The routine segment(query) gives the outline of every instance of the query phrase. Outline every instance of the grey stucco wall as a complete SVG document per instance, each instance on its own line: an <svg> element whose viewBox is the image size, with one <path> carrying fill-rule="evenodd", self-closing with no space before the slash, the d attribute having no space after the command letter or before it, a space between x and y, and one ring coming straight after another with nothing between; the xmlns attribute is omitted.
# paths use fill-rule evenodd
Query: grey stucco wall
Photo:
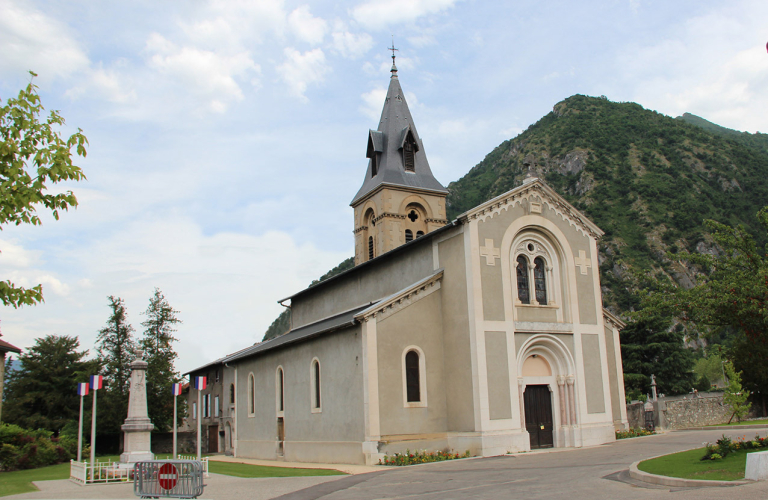
<svg viewBox="0 0 768 500"><path fill-rule="evenodd" d="M445 270L441 285L440 297L442 301L444 351L446 371L445 376L447 391L447 430L457 432L474 430L474 397L472 381L472 364L470 354L469 320L467 294L466 267L464 248L464 233L456 230L453 237L441 241L438 245L439 266Z"/></svg>
<svg viewBox="0 0 768 500"><path fill-rule="evenodd" d="M601 359L599 345L599 338L597 334L582 334L582 347L587 405L587 412L591 414L605 412L605 406L603 385Z"/></svg>
<svg viewBox="0 0 768 500"><path fill-rule="evenodd" d="M509 372L509 363L507 351L507 337L506 332L485 332L485 340L487 375L488 383L489 412L491 420L512 418Z"/></svg>
<svg viewBox="0 0 768 500"><path fill-rule="evenodd" d="M360 443L364 438L362 350L360 327L355 326L294 345L289 349L280 349L237 362L237 417L238 457L275 458L277 451L276 369L280 365L284 368L285 386L284 420L285 424L285 458L291 459L292 450L297 450L290 443L321 443L325 442ZM311 366L314 356L319 359L321 371L321 413L311 413ZM256 388L255 413L252 417L248 413L248 376L253 372ZM322 457L317 455L292 458L301 461L321 461Z"/></svg>
<svg viewBox="0 0 768 500"><path fill-rule="evenodd" d="M445 374L442 331L441 290L438 290L384 319L377 322L377 347L379 374L379 403L381 434L383 439L388 435L427 434L447 431ZM423 351L426 370L426 386L420 389L426 391L427 407L404 407L403 382L403 353L408 346L416 346Z"/></svg>
<svg viewBox="0 0 768 500"><path fill-rule="evenodd" d="M294 329L366 303L386 297L399 291L433 273L433 264L432 247L427 235L424 240L414 245L407 250L384 256L358 270L354 269L346 274L314 289L303 293L291 301L292 311L292 325Z"/></svg>
<svg viewBox="0 0 768 500"><path fill-rule="evenodd" d="M620 396L619 385L619 380L616 362L616 355L613 329L606 326L604 329L605 340L606 346L607 364L609 375L609 384L611 397L612 413L612 417L615 423L621 420L621 405L624 405L625 403Z"/></svg>

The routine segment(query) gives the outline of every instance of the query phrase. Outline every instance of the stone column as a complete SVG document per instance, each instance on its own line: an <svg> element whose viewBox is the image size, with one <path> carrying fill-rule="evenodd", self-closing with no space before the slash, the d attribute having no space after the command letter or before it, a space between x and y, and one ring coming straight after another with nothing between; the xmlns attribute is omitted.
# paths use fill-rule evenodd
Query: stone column
<svg viewBox="0 0 768 500"><path fill-rule="evenodd" d="M557 377L558 392L559 396L560 410L560 426L567 426L567 409L565 393L565 377L561 375Z"/></svg>
<svg viewBox="0 0 768 500"><path fill-rule="evenodd" d="M570 418L569 425L573 426L577 425L576 414L575 399L574 388L575 378L572 376L568 376L566 382L567 382L569 399L570 414Z"/></svg>
<svg viewBox="0 0 768 500"><path fill-rule="evenodd" d="M153 460L154 456L151 451L151 431L155 428L148 417L146 394L146 371L149 364L142 359L143 352L137 352L137 358L130 365L132 370L130 378L130 392L127 418L121 428L124 433L124 451L120 457L121 463L134 463L138 461Z"/></svg>

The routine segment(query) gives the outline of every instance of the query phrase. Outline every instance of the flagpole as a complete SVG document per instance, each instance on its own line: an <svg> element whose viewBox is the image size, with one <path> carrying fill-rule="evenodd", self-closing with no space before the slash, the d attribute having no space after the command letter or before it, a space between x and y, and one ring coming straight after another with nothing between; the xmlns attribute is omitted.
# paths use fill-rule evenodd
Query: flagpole
<svg viewBox="0 0 768 500"><path fill-rule="evenodd" d="M83 403L84 395L81 395L80 400L79 428L78 437L78 445L77 462L82 462L82 442L83 420L83 409L84 401Z"/></svg>
<svg viewBox="0 0 768 500"><path fill-rule="evenodd" d="M173 425L173 459L176 460L177 458L177 396L175 395L175 391L172 391L173 395L174 402Z"/></svg>
<svg viewBox="0 0 768 500"><path fill-rule="evenodd" d="M202 414L201 397L202 390L198 388L197 416L196 414L197 420L197 460L200 461L201 459L201 418Z"/></svg>
<svg viewBox="0 0 768 500"><path fill-rule="evenodd" d="M91 441L90 458L92 470L96 471L93 469L95 462L96 438L96 419L97 399L97 395L98 391L94 389L93 392L93 401L92 418L91 437Z"/></svg>

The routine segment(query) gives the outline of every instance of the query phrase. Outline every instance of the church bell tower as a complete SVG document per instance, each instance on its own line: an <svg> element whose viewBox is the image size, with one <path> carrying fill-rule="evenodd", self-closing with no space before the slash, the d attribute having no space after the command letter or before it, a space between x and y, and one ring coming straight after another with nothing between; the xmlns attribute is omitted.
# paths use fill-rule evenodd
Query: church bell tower
<svg viewBox="0 0 768 500"><path fill-rule="evenodd" d="M391 47L393 63L390 82L377 131L369 130L366 155L369 160L364 183L350 204L354 208L355 265L363 263L440 227L446 224L446 197L448 192L433 175L429 166L422 142L417 132L400 84L395 63L395 49Z"/></svg>

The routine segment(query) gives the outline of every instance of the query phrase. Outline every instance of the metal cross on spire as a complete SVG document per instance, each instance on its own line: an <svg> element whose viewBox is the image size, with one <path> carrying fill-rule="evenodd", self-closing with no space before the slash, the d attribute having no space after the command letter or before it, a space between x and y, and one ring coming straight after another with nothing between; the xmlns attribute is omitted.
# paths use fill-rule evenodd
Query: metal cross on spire
<svg viewBox="0 0 768 500"><path fill-rule="evenodd" d="M392 56L393 62L391 71L392 75L393 78L398 76L397 75L397 69L395 63L395 51L399 51L399 49L395 48L394 45L394 38L392 35L392 46L386 50L392 50Z"/></svg>

